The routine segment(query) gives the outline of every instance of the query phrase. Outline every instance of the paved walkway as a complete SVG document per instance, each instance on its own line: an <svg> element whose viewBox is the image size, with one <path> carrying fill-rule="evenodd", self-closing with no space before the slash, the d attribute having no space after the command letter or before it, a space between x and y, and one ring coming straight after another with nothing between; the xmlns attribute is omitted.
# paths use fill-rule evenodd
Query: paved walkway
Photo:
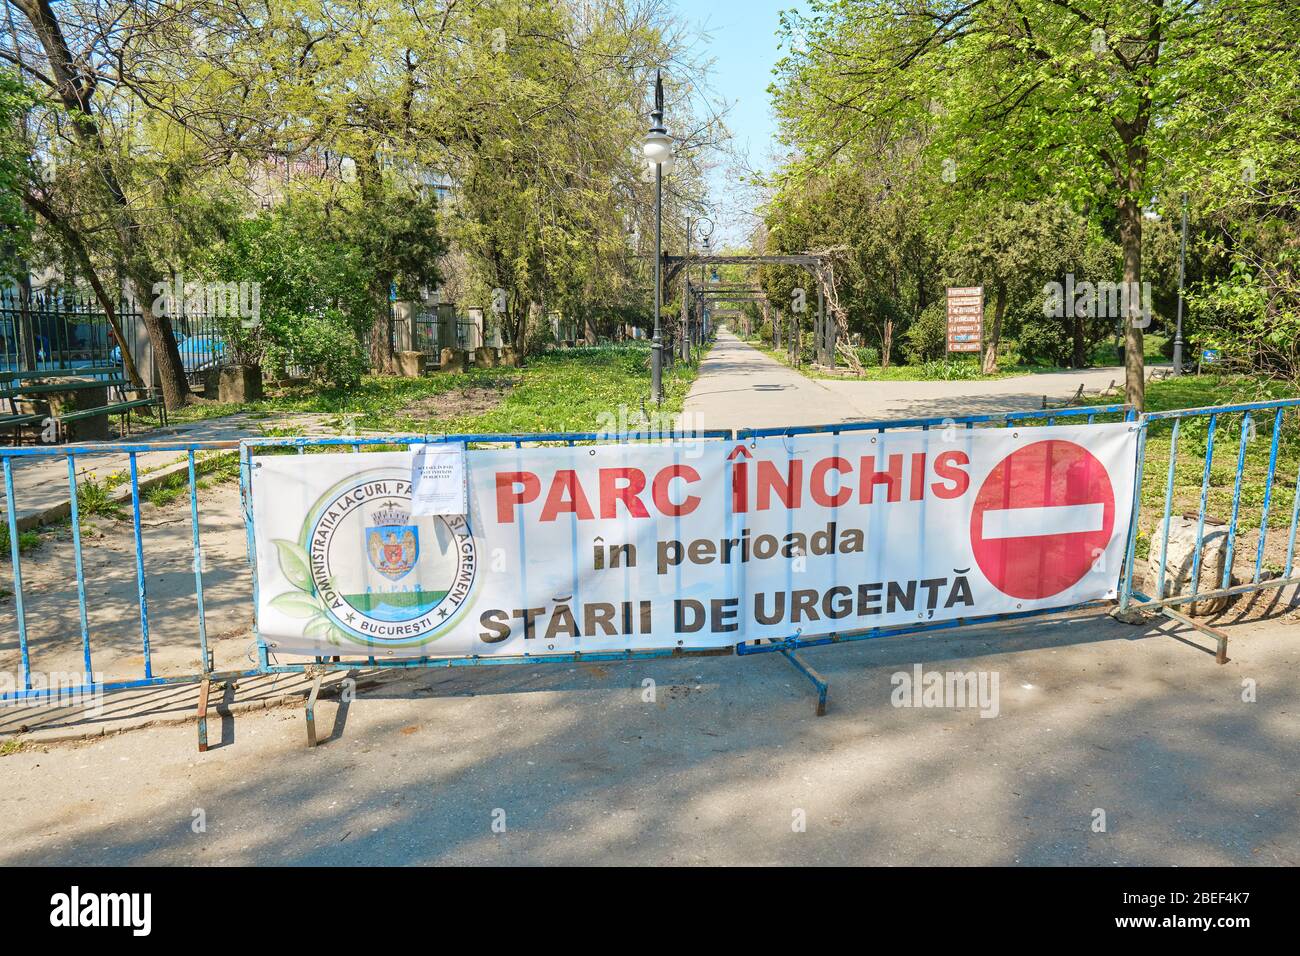
<svg viewBox="0 0 1300 956"><path fill-rule="evenodd" d="M1082 383L1087 394L1097 394L1123 379L1122 368L1104 368L973 381L871 381L812 379L772 359L723 328L688 396L684 409L688 426L712 428L771 427L922 417L939 417L1041 408L1043 397L1057 404L1073 396Z"/></svg>
<svg viewBox="0 0 1300 956"><path fill-rule="evenodd" d="M193 685L109 697L95 717L16 706L0 714L0 738L18 734L19 750L0 757L0 864L566 864L1295 865L1300 862L1295 714L1300 711L1296 592L1290 588L1260 621L1229 625L1231 663L1217 666L1202 636L1164 620L1130 627L1097 612L809 649L804 656L831 683L830 711L818 719L809 683L779 655L415 671L360 678L352 701L323 697L316 710L322 746L307 750L301 705L284 706L284 693L302 695L301 677L247 680L213 698L209 753L196 754ZM948 413L986 401L1004 407L1036 407L1043 393L1066 398L1089 373L976 383L845 383L808 380L723 333L686 405L713 426L776 425ZM245 667L252 613L236 487L227 482L204 491L207 620L219 668ZM147 515L150 599L166 610L150 628L156 673L193 672L192 577L184 500ZM76 668L80 653L66 542L52 540L32 555L31 626L42 628L37 667ZM116 643L98 646L95 664L116 674L142 663L132 620L136 571L117 534L92 569L99 639L118 621ZM1000 689L995 720L974 709L896 707L894 676L914 669L997 675ZM15 625L0 615L0 671L13 671ZM85 724L100 737L76 743L53 739ZM161 725L117 734L147 709ZM1241 699L1247 678L1259 685L1258 700ZM1106 832L1093 832L1097 808L1106 811ZM193 830L196 809L203 809L207 829Z"/></svg>
<svg viewBox="0 0 1300 956"><path fill-rule="evenodd" d="M13 459L13 473L16 522L20 531L55 523L71 515L66 455L57 454ZM175 443L226 442L264 436L266 427L293 428L296 434L337 434L322 423L331 416L299 414L271 418L236 414L189 424L152 429L130 435L119 443L142 445ZM124 481L129 474L129 454L121 452L91 452L75 455L75 473L78 486L94 481L111 488L110 497L120 502L130 500L129 483ZM176 473L188 471L187 451L138 451L136 458L139 484L142 490ZM0 516L5 515L6 501L4 487L0 484ZM51 446L57 450L66 446Z"/></svg>
<svg viewBox="0 0 1300 956"><path fill-rule="evenodd" d="M1200 639L1166 623L1133 628L1096 614L1051 622L1028 621L807 650L805 659L830 682L830 710L815 718L811 686L780 656L423 671L359 683L352 703L321 699L316 712L323 745L307 750L302 708L228 709L218 699L209 724L211 752L196 754L194 720L72 744L32 744L0 759L0 865L419 864L1258 865L1300 864L1295 713L1300 705L1294 618L1233 628L1232 663L1218 667ZM975 709L894 707L895 675L917 667L927 672L996 672L1000 682L999 714L987 720ZM175 689L171 714L193 713L192 690ZM1242 702L1242 681L1259 681L1258 703ZM1092 832L1097 808L1106 811L1106 833ZM200 807L207 829L190 829Z"/></svg>

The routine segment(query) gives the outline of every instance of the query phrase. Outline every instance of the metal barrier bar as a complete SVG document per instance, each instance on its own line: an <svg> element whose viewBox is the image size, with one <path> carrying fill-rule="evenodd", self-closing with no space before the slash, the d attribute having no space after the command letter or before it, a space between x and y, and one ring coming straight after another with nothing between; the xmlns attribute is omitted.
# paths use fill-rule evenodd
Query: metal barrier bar
<svg viewBox="0 0 1300 956"><path fill-rule="evenodd" d="M1300 467L1298 467L1296 480L1293 492L1293 506L1288 541L1286 562L1283 572L1285 576L1293 573L1297 529L1300 525Z"/></svg>
<svg viewBox="0 0 1300 956"><path fill-rule="evenodd" d="M68 454L67 459L67 466L70 500L70 517L72 528L74 551L74 559L77 582L79 610L79 620L82 638L85 683L89 684L93 683L84 573L80 528L79 504L75 476L75 456Z"/></svg>
<svg viewBox="0 0 1300 956"><path fill-rule="evenodd" d="M197 498L196 463L195 451L191 449L188 455L188 471L193 558L196 593L197 610L202 666L204 674L212 670L207 641L202 573L203 569L203 560L200 542L200 529Z"/></svg>
<svg viewBox="0 0 1300 956"><path fill-rule="evenodd" d="M1181 419L1175 419L1173 426L1166 486L1164 513L1162 525L1163 529L1159 568L1159 578L1156 591L1157 595L1163 598L1166 573L1166 565L1173 495L1174 489L1177 446Z"/></svg>
<svg viewBox="0 0 1300 956"><path fill-rule="evenodd" d="M63 457L69 454L91 456L98 456L134 453L206 451L211 450L237 450L240 446L240 440L203 440L205 441L182 442L170 441L154 443L126 442L84 443L69 443L58 445L37 445L0 448L0 455L7 459L22 458Z"/></svg>
<svg viewBox="0 0 1300 956"><path fill-rule="evenodd" d="M818 425L736 430L735 439L766 437L789 436L800 434L836 433L869 430L883 432L888 429L916 428L931 425L964 425L969 428L982 423L997 423L1002 424L1030 419L1045 419L1049 415L1042 409L1036 410L939 418L932 417ZM1084 417L1090 422L1095 415L1125 413L1126 420L1130 420L1135 408L1127 403L1103 406L1051 409L1051 417Z"/></svg>
<svg viewBox="0 0 1300 956"><path fill-rule="evenodd" d="M105 681L74 687L29 689L8 694L0 695L0 702L7 703L24 700L35 701L54 698L73 690L80 694L91 693L105 693L122 690L131 690L197 684L205 680L224 681L258 676L265 672L255 668L243 670L190 674L184 675L115 681ZM307 665L293 667L292 673L301 673Z"/></svg>
<svg viewBox="0 0 1300 956"><path fill-rule="evenodd" d="M1099 415L1111 414L1139 424L1133 517L1121 584L1121 605L1132 595L1145 599L1133 586L1133 569L1149 423L1172 418L1173 428L1164 507L1166 533L1161 545L1160 578L1163 585L1175 486L1177 447L1183 419L1201 414L1210 418L1197 538L1197 582L1215 434L1219 415L1239 411L1245 415L1268 408L1275 416L1255 578L1252 584L1143 603L1146 608L1248 592L1300 582L1290 575L1300 514L1300 472L1296 478L1286 572L1282 578L1260 582L1274 475L1280 462L1282 429L1286 410L1300 405L1300 400L1141 415L1128 405L1025 411L951 418L907 419L733 432L719 428L694 432L565 433L383 436L322 438L274 437L236 441L82 444L53 447L37 446L0 450L4 473L23 674L23 689L0 699L49 699L67 689L32 688L14 497L13 461L64 457L68 471L86 689L104 691L178 685L259 675L302 673L314 670L354 670L362 665L379 669L638 660L794 651L801 648L1063 613L1106 604L1100 600L1072 606L908 626L805 636L800 632L783 641L712 649L671 648L563 654L381 660L371 657L300 663L274 663L260 639L257 665L246 670L215 673L207 640L202 547L197 490L200 451L239 451L241 505L246 521L246 538L256 606L256 548L251 519L251 470L253 449L291 449L305 455L308 448L350 448L354 450L443 442L522 447L528 444L558 443L572 447L581 442L670 442L864 431L883 433L893 429L1007 424L1041 419L1058 426L1073 421L1094 422ZM145 665L145 677L94 683L91 656L76 481L77 456L128 455L140 623ZM153 674L144 563L138 454L164 451L185 452L200 646L203 659L201 673L159 678ZM1234 503L1239 504L1245 463L1245 416ZM1241 514L1234 506L1233 532Z"/></svg>
<svg viewBox="0 0 1300 956"><path fill-rule="evenodd" d="M1267 538L1268 521L1279 450L1279 443L1285 408L1279 408L1275 414L1271 439L1270 454L1265 493L1262 509L1256 559L1252 583L1258 584L1261 576L1263 560Z"/></svg>
<svg viewBox="0 0 1300 956"><path fill-rule="evenodd" d="M144 675L146 679L152 678L152 668L149 635L148 615L141 525L137 454L133 451L129 455L129 463L133 517L133 528L142 642L144 665Z"/></svg>
<svg viewBox="0 0 1300 956"><path fill-rule="evenodd" d="M1171 607L1196 601L1208 601L1221 598L1261 592L1265 590L1284 587L1295 584L1300 584L1300 575L1295 575L1262 581L1257 584L1250 583L1200 592L1196 594L1157 600L1149 597L1143 606L1155 608ZM1141 592L1134 590L1135 595Z"/></svg>
<svg viewBox="0 0 1300 956"><path fill-rule="evenodd" d="M1300 399L1282 399L1218 406L1211 406L1187 409L1180 409L1157 412L1143 413L1143 419L1148 422L1174 418L1197 417L1282 408L1300 408Z"/></svg>
<svg viewBox="0 0 1300 956"><path fill-rule="evenodd" d="M633 432L617 433L590 432L580 433L466 434L408 434L404 435L330 438L316 437L273 437L244 439L234 444L240 447L263 448L293 448L368 445L400 445L450 443L514 445L521 448L526 443L549 442L563 444L591 441L632 441L731 440L734 433L728 429L704 429L696 431ZM817 430L829 430L829 426Z"/></svg>
<svg viewBox="0 0 1300 956"><path fill-rule="evenodd" d="M1214 441L1218 415L1211 414L1209 420L1205 461L1203 474L1196 540L1191 577L1192 595L1196 595L1199 589L1200 564L1204 538L1204 524L1208 500L1209 483L1213 457ZM1135 494L1140 497L1141 490L1139 484Z"/></svg>
<svg viewBox="0 0 1300 956"><path fill-rule="evenodd" d="M1227 543L1227 551L1221 587L1225 588L1230 585L1234 554L1236 533L1240 509L1241 489L1244 471L1247 445L1253 432L1253 421L1248 410L1243 415L1240 426L1240 436L1231 515Z"/></svg>
<svg viewBox="0 0 1300 956"><path fill-rule="evenodd" d="M31 679L30 662L22 584L19 533L16 519L14 499L14 487L11 460L6 456L3 460L3 469L12 572L14 583L15 608L19 634L23 688L24 691L31 689Z"/></svg>
<svg viewBox="0 0 1300 956"><path fill-rule="evenodd" d="M1300 398L1152 413L1141 417L1146 431L1154 421L1173 421L1169 464L1165 482L1164 531L1160 545L1160 558L1152 598L1133 589L1131 578L1125 577L1125 588L1143 602L1143 607L1164 612L1166 608L1201 600L1209 601L1300 584L1300 576L1294 567L1296 534L1300 523L1300 471L1295 478L1285 566L1277 577L1266 578L1264 569L1278 470L1282 463L1283 449L1282 432L1287 423L1287 412L1300 409ZM1192 573L1188 593L1167 595L1169 530L1175 488L1179 433L1187 418L1208 418L1205 455L1197 513L1195 547L1191 557ZM1222 415L1239 413L1243 416L1233 479L1231 513L1225 530L1223 571L1208 591L1201 587L1201 571L1205 560L1206 538L1205 526L1209 518L1210 487L1214 461L1214 445ZM1255 553L1250 560L1248 583L1233 585L1233 574L1239 534L1250 505L1243 506L1248 467L1252 467L1249 448L1257 433L1255 419L1269 412L1273 425L1268 450ZM1216 631L1199 621L1192 624L1214 637ZM1254 460L1264 467L1262 454ZM1141 495L1140 484L1134 495Z"/></svg>
<svg viewBox="0 0 1300 956"><path fill-rule="evenodd" d="M1147 435L1147 428L1139 425L1135 470L1134 493L1131 509L1128 541L1126 546L1122 585L1120 589L1120 609L1127 609L1131 590L1139 520L1145 451Z"/></svg>

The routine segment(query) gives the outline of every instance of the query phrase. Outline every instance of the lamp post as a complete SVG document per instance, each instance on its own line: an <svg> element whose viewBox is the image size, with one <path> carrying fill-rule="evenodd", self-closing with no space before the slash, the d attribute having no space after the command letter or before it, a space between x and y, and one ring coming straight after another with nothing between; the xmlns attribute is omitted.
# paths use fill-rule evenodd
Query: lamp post
<svg viewBox="0 0 1300 956"><path fill-rule="evenodd" d="M662 403L662 369L663 363L661 321L662 297L662 181L665 162L670 160L672 152L672 141L663 124L663 87L661 73L656 70L655 93L655 103L652 115L652 124L643 143L643 153L647 161L654 167L655 179L655 265L654 274L655 292L654 323L652 345L652 401Z"/></svg>
<svg viewBox="0 0 1300 956"><path fill-rule="evenodd" d="M1182 197L1182 221L1179 263L1179 276L1176 325L1172 354L1173 366L1172 374L1177 376L1182 374L1182 363L1184 342L1182 328L1184 300L1183 296L1185 275L1185 254L1187 235L1188 213L1188 197L1185 191Z"/></svg>
<svg viewBox="0 0 1300 956"><path fill-rule="evenodd" d="M689 257L692 234L697 234L701 237L702 250L706 256L709 250L709 240L715 224L705 216L694 220L687 216L686 249L685 255ZM682 305L683 333L681 347L681 356L685 361L691 358L692 335L689 323L687 299L690 271L688 267L683 269L683 301Z"/></svg>

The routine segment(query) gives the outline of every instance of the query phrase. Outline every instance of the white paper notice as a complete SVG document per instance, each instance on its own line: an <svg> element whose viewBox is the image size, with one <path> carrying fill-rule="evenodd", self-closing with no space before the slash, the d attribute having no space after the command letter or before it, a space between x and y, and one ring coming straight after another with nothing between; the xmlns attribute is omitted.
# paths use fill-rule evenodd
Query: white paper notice
<svg viewBox="0 0 1300 956"><path fill-rule="evenodd" d="M411 507L411 515L463 515L467 513L467 489L465 471L465 449L462 443L419 445L413 447Z"/></svg>

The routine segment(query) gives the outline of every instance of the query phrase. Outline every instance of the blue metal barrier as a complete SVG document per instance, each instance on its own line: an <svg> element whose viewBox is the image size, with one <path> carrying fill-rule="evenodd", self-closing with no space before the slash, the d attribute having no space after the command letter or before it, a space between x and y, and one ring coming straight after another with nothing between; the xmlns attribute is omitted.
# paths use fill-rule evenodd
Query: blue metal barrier
<svg viewBox="0 0 1300 956"><path fill-rule="evenodd" d="M1127 607L1131 598L1157 608L1300 582L1292 573L1300 499L1300 482L1293 491L1285 570L1278 578L1264 577L1265 549L1279 461L1290 450L1283 425L1300 413L1300 399L1137 415L1130 405L1114 405L772 429L716 430L688 433L569 433L262 438L233 442L177 442L18 447L1 449L14 602L22 686L0 696L0 702L52 699L61 689L33 686L31 644L24 602L20 540L15 499L14 468L32 462L65 459L78 604L83 692L102 692L203 682L203 686L255 675L379 669L592 662L781 652L801 666L791 655L797 648L954 628L968 624L1062 613L1070 607L847 633L796 634L781 641L742 643L734 648L583 652L569 654L387 660L322 658L284 663L272 660L260 638L254 666L215 671L206 620L198 477L207 454L238 454L240 469L240 488L250 564L255 556L249 487L253 451L306 454L350 448L356 452L440 442L516 446L620 441L717 440L783 435L1011 425L1017 423L1067 423L1106 420L1137 421L1140 427L1137 487L1133 504L1134 519L1142 518L1142 467L1152 426L1170 422L1172 436L1164 506L1166 519L1173 508L1178 438L1204 419L1208 433L1199 512L1203 524L1209 499L1214 441L1224 419L1242 416L1229 536L1232 551L1243 512L1241 492L1254 416L1272 421L1267 472L1251 583L1231 586L1231 560L1219 589L1163 598L1163 549L1157 600L1132 587L1140 523L1135 519L1121 575L1120 604ZM142 673L106 678L94 672L76 476L78 459L90 456L125 459L130 500ZM181 674L166 675L154 673L144 541L141 517L141 473L137 455L175 451L187 477L199 669Z"/></svg>
<svg viewBox="0 0 1300 956"><path fill-rule="evenodd" d="M1293 457L1300 453L1300 398L1150 413L1142 415L1133 514L1119 599L1121 608L1128 608L1135 598L1143 608L1163 609L1299 584L1295 561L1297 521L1300 516L1300 466L1293 481L1288 473L1281 477L1292 496L1284 559L1278 549L1280 571L1266 572L1270 524L1282 457L1288 445ZM1176 495L1180 439L1186 440L1189 431L1199 432L1203 424L1205 439L1198 505L1194 513L1197 527L1187 592L1167 594L1170 527ZM1230 450L1235 430L1236 443L1230 500L1221 504L1228 509L1224 567L1217 587L1201 590L1205 529L1213 504L1215 441L1225 436ZM1143 469L1153 434L1162 437L1168 423L1169 453L1163 484L1162 518L1151 531L1164 530L1158 541L1140 542L1143 508ZM1254 553L1248 563L1249 581L1233 585L1234 560L1239 554L1239 528L1254 509L1254 502L1243 502L1243 486L1249 470L1256 465L1262 469L1263 493L1258 505L1258 533L1254 537ZM1134 563L1141 542L1159 551L1155 579L1150 596L1134 586ZM1259 421L1267 427L1267 455L1262 452ZM1252 444L1259 451L1250 455Z"/></svg>

